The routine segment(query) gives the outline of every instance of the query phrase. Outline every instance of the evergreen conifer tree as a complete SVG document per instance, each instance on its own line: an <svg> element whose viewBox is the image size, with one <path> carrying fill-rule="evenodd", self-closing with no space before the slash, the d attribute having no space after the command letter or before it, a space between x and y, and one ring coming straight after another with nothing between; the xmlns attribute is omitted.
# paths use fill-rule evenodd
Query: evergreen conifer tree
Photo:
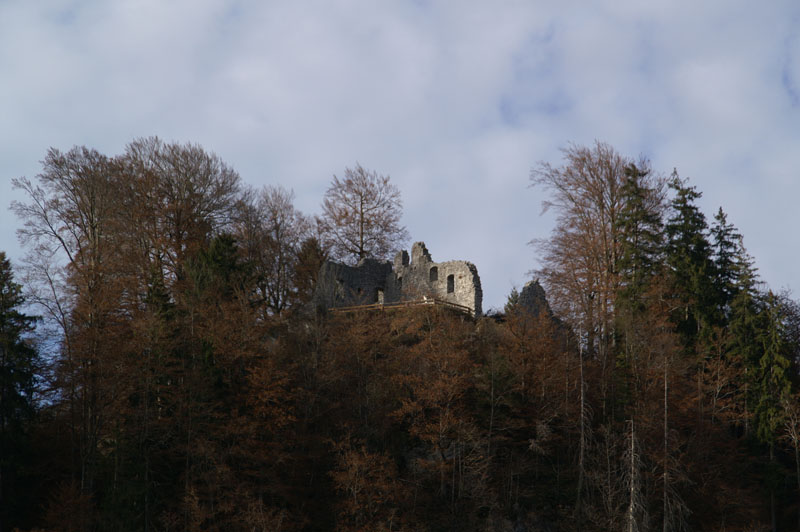
<svg viewBox="0 0 800 532"><path fill-rule="evenodd" d="M711 246L708 239L708 227L705 217L695 202L703 195L680 178L674 171L668 186L676 193L671 202L671 214L666 225L666 262L670 269L671 285L676 302L672 315L672 319L686 349L693 349L704 327L713 326L717 321L714 270Z"/></svg>
<svg viewBox="0 0 800 532"><path fill-rule="evenodd" d="M720 313L724 316L728 317L730 305L738 290L738 284L741 236L733 225L728 222L726 213L720 208L715 216L711 231L714 252L713 257L715 269L716 288Z"/></svg>
<svg viewBox="0 0 800 532"><path fill-rule="evenodd" d="M783 330L781 303L771 291L767 294L763 314L763 325L760 329L759 340L761 344L760 358L754 374L755 423L756 435L761 442L773 444L783 423L783 410L780 403L791 391L790 371L791 362L787 354L787 347Z"/></svg>
<svg viewBox="0 0 800 532"><path fill-rule="evenodd" d="M0 252L0 530L7 530L14 526L24 526L18 521L25 499L18 484L27 446L28 430L34 414L34 395L37 360L37 352L23 337L31 330L37 318L24 314L21 309L25 302L20 285L14 282L11 266L4 252Z"/></svg>
<svg viewBox="0 0 800 532"><path fill-rule="evenodd" d="M644 293L650 278L657 273L663 250L663 229L660 191L648 185L644 180L649 172L631 164L625 168L626 179L622 189L624 204L618 220L620 240L620 250L617 268L621 278L620 284L621 288L616 300L618 309L626 309L634 312L642 310Z"/></svg>

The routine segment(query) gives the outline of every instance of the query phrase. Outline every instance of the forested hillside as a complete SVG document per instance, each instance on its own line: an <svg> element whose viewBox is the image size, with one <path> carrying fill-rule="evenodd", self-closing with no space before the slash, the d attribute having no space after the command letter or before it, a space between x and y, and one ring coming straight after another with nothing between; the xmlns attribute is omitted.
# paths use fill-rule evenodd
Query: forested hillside
<svg viewBox="0 0 800 532"><path fill-rule="evenodd" d="M799 394L800 308L789 294L773 292L761 282L741 236L721 208L710 222L696 204L701 192L675 173L669 178L603 144L567 147L562 162L537 165L530 182L546 194L557 221L550 238L535 243L542 265L536 272L550 305L513 290L504 309L478 319L437 306L342 313L310 306L318 269L327 257L353 262L363 257L383 257L408 236L400 221L400 191L385 177L358 166L333 181L317 218L298 212L285 188L248 189L231 167L198 146L171 144L150 137L132 142L121 156L107 156L87 148L48 152L39 177L15 181L27 198L13 206L28 255L15 272L0 254L0 528L21 530L508 531L695 530L744 531L800 529L800 399Z"/></svg>

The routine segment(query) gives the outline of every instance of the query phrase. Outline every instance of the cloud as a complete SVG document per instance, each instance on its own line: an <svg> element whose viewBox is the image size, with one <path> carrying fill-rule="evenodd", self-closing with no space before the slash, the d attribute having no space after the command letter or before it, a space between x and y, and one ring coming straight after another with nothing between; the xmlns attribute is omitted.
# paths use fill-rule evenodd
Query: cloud
<svg viewBox="0 0 800 532"><path fill-rule="evenodd" d="M458 6L442 1L378 3L358 0L294 2L125 0L117 2L54 0L35 2L16 0L0 3L0 71L7 82L0 84L0 165L4 197L14 197L8 186L11 177L35 174L47 148L86 144L112 155L135 137L156 134L166 139L197 142L220 155L252 185L280 183L295 190L299 209L316 212L330 177L357 163L390 175L403 192L407 225L416 240L426 240L436 260L463 258L475 262L483 278L486 306L501 306L512 284L522 285L536 258L527 241L547 235L553 220L539 216L542 191L528 188L528 170L541 160L559 163L559 146L605 140L627 155L647 154L658 170L669 173L675 166L704 192L703 205L709 217L721 203L745 235L768 282L780 286L800 283L792 265L797 254L774 227L793 227L799 221L790 199L800 195L797 92L800 85L800 40L795 29L800 9L792 2L669 2L607 1L591 3L542 1L460 2ZM19 250L10 231L3 232L0 249ZM3 228L19 225L8 213L0 218Z"/></svg>

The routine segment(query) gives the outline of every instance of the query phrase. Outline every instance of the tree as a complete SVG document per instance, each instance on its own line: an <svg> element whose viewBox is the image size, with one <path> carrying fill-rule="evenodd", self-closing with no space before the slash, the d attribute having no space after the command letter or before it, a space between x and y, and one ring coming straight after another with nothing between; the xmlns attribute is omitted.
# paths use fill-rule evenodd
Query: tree
<svg viewBox="0 0 800 532"><path fill-rule="evenodd" d="M22 525L19 521L13 522L21 517L15 513L23 511L19 508L24 505L23 491L17 481L24 451L27 445L28 429L34 413L33 397L37 362L37 352L23 337L32 330L36 318L22 313L20 309L24 303L21 286L14 282L11 266L4 252L0 252L0 530L8 530L14 525Z"/></svg>
<svg viewBox="0 0 800 532"><path fill-rule="evenodd" d="M663 251L662 212L664 208L663 187L658 183L648 183L647 172L632 164L625 168L626 179L622 189L623 205L617 221L620 245L616 269L619 275L619 287L615 300L615 331L620 340L617 345L619 355L625 355L618 363L632 368L638 353L648 351L653 331L647 327L653 319L648 312L654 309L653 300L659 300L661 295L657 281L661 273L660 264Z"/></svg>
<svg viewBox="0 0 800 532"><path fill-rule="evenodd" d="M51 148L42 163L43 171L37 177L37 185L24 177L12 182L28 196L28 203L14 202L12 208L25 224L19 232L20 239L30 247L26 261L35 302L45 309L45 315L60 327L61 352L57 364L57 380L70 412L70 426L75 459L74 474L83 495L92 493L100 458L98 447L112 406L124 392L119 380L126 376L117 357L120 351L117 341L122 335L117 310L123 293L119 281L119 242L114 241L115 229L121 221L118 217L120 193L115 162L94 150L76 147L65 153Z"/></svg>
<svg viewBox="0 0 800 532"><path fill-rule="evenodd" d="M535 273L541 277L557 313L567 318L575 328L584 331L587 337L587 355L606 357L613 327L614 299L619 287L618 265L620 254L620 219L625 199L623 192L626 169L634 162L619 154L608 144L597 142L593 147L571 145L563 150L565 164L559 168L543 162L531 172L531 184L545 187L551 194L551 198L543 202L544 210L554 208L557 212L557 222L550 239L533 242L541 250L543 267ZM642 186L648 186L651 181L647 161L640 161L637 167L642 175Z"/></svg>
<svg viewBox="0 0 800 532"><path fill-rule="evenodd" d="M717 295L711 244L708 240L708 226L704 215L695 203L702 195L696 188L688 185L687 180L681 180L674 171L668 186L676 193L671 202L671 214L666 225L666 261L671 273L672 287L676 300L672 317L676 330L680 334L687 349L693 349L704 326L708 330L719 322L719 316L717 312Z"/></svg>
<svg viewBox="0 0 800 532"><path fill-rule="evenodd" d="M409 238L406 228L399 224L403 208L399 189L390 182L389 176L380 175L376 172L367 170L358 164L354 169L346 168L343 180L333 175L333 181L324 195L322 221L324 231L331 244L331 253L336 258L352 262L356 262L366 257L384 259L393 251L400 248Z"/></svg>
<svg viewBox="0 0 800 532"><path fill-rule="evenodd" d="M294 273L294 284L297 291L297 296L298 300L305 303L311 300L315 291L319 272L328 255L327 251L323 247L318 237L311 236L304 239L297 254L297 262Z"/></svg>
<svg viewBox="0 0 800 532"><path fill-rule="evenodd" d="M627 306L629 311L636 313L644 310L644 294L652 277L658 273L658 265L663 254L663 229L662 218L664 203L662 187L647 182L648 170L639 169L636 165L630 164L625 170L626 179L622 189L624 204L618 220L618 228L620 235L620 250L617 267L621 277L621 289L617 296L617 307Z"/></svg>
<svg viewBox="0 0 800 532"><path fill-rule="evenodd" d="M293 207L293 192L278 186L267 186L241 202L239 219L236 224L236 231L243 248L247 260L253 270L258 300L269 313L278 315L293 304L297 298L297 287L295 283L295 274L302 245L310 228L310 223L302 213Z"/></svg>
<svg viewBox="0 0 800 532"><path fill-rule="evenodd" d="M80 522L100 523L99 528L113 528L110 524L120 518L146 530L159 510L160 492L172 488L180 473L174 460L175 434L184 400L191 381L178 374L180 363L201 353L195 335L178 333L178 328L194 331L192 287L205 279L187 279L188 264L229 226L239 194L238 175L215 156L195 145L167 144L154 137L132 142L122 156L110 158L81 146L64 153L51 148L43 162L43 169L34 182L24 178L13 181L28 197L11 205L24 224L19 237L30 248L25 271L31 280L32 302L42 305L45 316L60 329L51 339L58 352L51 357L55 378L54 411L71 439L72 478L54 491L52 517L59 520L60 508L71 511ZM226 260L230 245L210 250L208 260ZM228 286L216 283L213 289L228 290Z"/></svg>
<svg viewBox="0 0 800 532"><path fill-rule="evenodd" d="M127 261L144 269L135 273L144 278L155 269L164 277L168 287L176 280L182 279L186 259L206 245L212 236L228 229L233 220L234 208L240 197L239 175L216 155L195 144L166 143L157 137L139 138L129 144L124 155L118 158L122 168L122 179L125 188L121 198L121 215L125 220L117 237L126 241Z"/></svg>
<svg viewBox="0 0 800 532"><path fill-rule="evenodd" d="M201 331L208 321L223 327L220 308L228 309L230 299L236 299L244 273L238 268L238 251L231 238L223 234L232 230L240 195L239 175L216 155L195 144L166 143L156 137L135 139L118 158L120 186L125 190L119 197L115 241L124 258L116 267L125 274L128 299L123 305L133 333L126 352L130 365L132 404L114 416L121 433L112 459L128 469L118 472L129 492L116 495L115 508L104 502L105 512L121 515L134 509L143 509L124 519L146 530L175 507L174 497L186 501L190 499L194 451L200 446L202 429L211 420L196 413L207 413L215 354ZM237 338L228 344L239 347L243 339ZM112 478L118 477L115 464ZM225 319L234 319L228 312Z"/></svg>
<svg viewBox="0 0 800 532"><path fill-rule="evenodd" d="M784 438L790 442L793 448L794 453L797 488L798 505L797 507L798 529L800 529L800 394L796 393L792 395L786 394L782 399L782 404L785 414L785 431Z"/></svg>
<svg viewBox="0 0 800 532"><path fill-rule="evenodd" d="M727 221L727 214L720 207L714 218L714 223L711 228L711 234L713 238L713 258L716 275L717 293L719 300L721 314L728 318L731 304L739 289L740 282L739 276L745 274L742 270L746 265L740 262L746 258L743 256L742 235L738 233L736 227Z"/></svg>
<svg viewBox="0 0 800 532"><path fill-rule="evenodd" d="M762 346L761 355L754 377L756 405L755 412L756 436L764 443L773 444L784 421L781 405L782 398L791 392L790 370L791 366L784 329L784 309L779 297L769 291L766 298L763 314L763 323L760 329L760 339Z"/></svg>
<svg viewBox="0 0 800 532"><path fill-rule="evenodd" d="M646 271L650 262L655 261L658 251L659 216L663 208L663 181L651 172L647 160L634 161L621 155L609 145L597 141L593 147L570 146L564 150L565 164L559 168L543 162L531 174L532 184L546 187L552 196L543 203L545 209L554 208L557 212L557 222L550 239L533 242L542 254L542 268L535 272L545 285L556 313L565 318L575 331L579 332L581 348L587 360L598 360L603 376L600 387L603 403L603 416L613 417L618 399L618 368L615 362L618 318L620 311L616 302L623 291L629 301L643 296L645 282L652 274ZM629 304L628 314L636 314ZM636 325L630 323L629 330L634 331Z"/></svg>
<svg viewBox="0 0 800 532"><path fill-rule="evenodd" d="M782 404L791 393L790 367L791 363L788 352L784 326L785 310L779 298L770 291L766 297L764 312L764 324L761 329L762 355L754 374L754 391L755 405L754 418L757 439L769 446L769 466L766 483L770 491L770 505L773 531L777 530L776 525L776 493L781 475L779 467L775 462L774 443L780 435L780 430L785 422L787 413Z"/></svg>
<svg viewBox="0 0 800 532"><path fill-rule="evenodd" d="M504 313L509 314L517 310L519 305L520 296L519 292L516 287L512 287L512 289L507 298L507 302L504 306Z"/></svg>
<svg viewBox="0 0 800 532"><path fill-rule="evenodd" d="M339 505L339 522L336 529L343 532L373 530L379 531L392 530L396 517L398 502L402 489L396 479L396 466L385 454L369 452L361 442L344 441L334 445L338 455L336 468L330 472L336 490L342 494Z"/></svg>

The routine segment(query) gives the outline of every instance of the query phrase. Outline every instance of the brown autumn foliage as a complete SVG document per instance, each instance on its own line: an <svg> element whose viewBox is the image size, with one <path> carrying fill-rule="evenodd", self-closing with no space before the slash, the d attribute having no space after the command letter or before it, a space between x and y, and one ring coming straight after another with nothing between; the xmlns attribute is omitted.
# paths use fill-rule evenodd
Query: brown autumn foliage
<svg viewBox="0 0 800 532"><path fill-rule="evenodd" d="M330 473L335 489L341 496L338 503L337 520L337 530L348 531L376 531L403 530L402 520L398 515L398 503L405 495L403 487L399 482L394 461L384 453L375 453L367 451L363 443L346 440L334 443L334 448L338 455L335 468Z"/></svg>
<svg viewBox="0 0 800 532"><path fill-rule="evenodd" d="M784 397L774 460L768 462L747 424L753 423L746 359L732 348L732 330L721 323L703 333L693 353L682 349L670 320L670 287L658 270L633 297L624 291L634 283L618 268L621 170L629 161L605 145L566 151L571 164L583 165L585 174L542 165L537 174L540 184L563 187L554 207L564 209L555 237L541 248L546 254L543 283L550 288L558 317L510 306L507 314L476 318L438 307L322 314L305 307L331 235L311 228L283 189L266 189L260 203L248 203L234 170L195 145L168 144L153 138L134 141L121 157L107 158L91 150L51 151L37 181L18 181L29 200L16 205L32 253L26 278L58 334L51 335L51 378L32 433L30 482L18 489L34 509L16 523L55 530L261 530L265 531L472 530L754 530L769 524L769 494L774 494L781 526L794 526L798 510L796 397ZM389 209L400 207L388 188ZM366 242L351 253L367 253Z"/></svg>

